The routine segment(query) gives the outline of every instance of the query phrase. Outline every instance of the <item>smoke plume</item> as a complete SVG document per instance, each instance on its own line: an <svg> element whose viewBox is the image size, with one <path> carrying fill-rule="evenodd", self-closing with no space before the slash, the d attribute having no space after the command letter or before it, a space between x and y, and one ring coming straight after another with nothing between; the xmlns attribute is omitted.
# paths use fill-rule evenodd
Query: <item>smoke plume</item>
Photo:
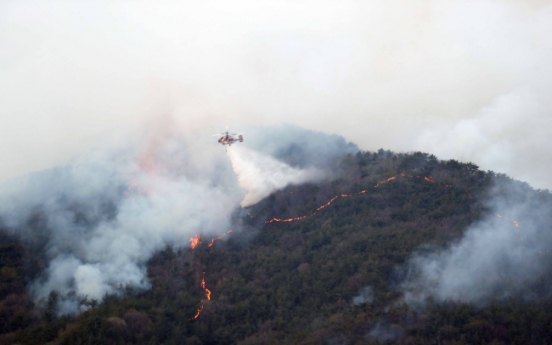
<svg viewBox="0 0 552 345"><path fill-rule="evenodd" d="M374 294L373 289L369 286L365 286L360 290L358 295L354 297L353 296L352 303L354 305L359 305L367 303L372 303L374 300Z"/></svg>
<svg viewBox="0 0 552 345"><path fill-rule="evenodd" d="M229 149L230 162L223 149L209 134L212 129L206 128L191 133L178 127L170 117L162 117L151 123L143 134L120 140L123 144L114 148L91 151L65 165L31 174L0 185L0 230L12 233L34 250L44 265L44 271L28 286L36 301L41 303L54 291L59 292L58 314L77 313L88 308L91 300L100 301L105 294L123 295L127 289L138 291L149 288L146 265L154 253L168 246L176 249L189 246L190 238L197 234L218 236L229 230L231 216L247 191L241 205L248 206L290 183L300 183L324 177L323 172L312 167L306 155L324 156L324 150L335 153L351 149L342 139L287 126L279 128L250 128L251 137L262 137L262 132L276 132L282 140L271 144L271 150L285 158L293 157L308 162L305 169L294 168L272 156L258 144L239 143ZM305 150L294 149L297 142L305 144Z"/></svg>
<svg viewBox="0 0 552 345"><path fill-rule="evenodd" d="M373 339L378 340L383 342L387 342L398 338L402 336L404 332L400 326L392 324L382 321L378 321L375 325L365 336L369 339Z"/></svg>
<svg viewBox="0 0 552 345"><path fill-rule="evenodd" d="M550 295L552 246L552 229L549 209L552 205L550 193L546 191L535 191L518 183L516 187L507 189L507 193L499 193L495 190L489 203L490 215L469 227L461 239L447 248L438 251L426 250L413 256L409 263L407 280L403 283L406 302L415 305L420 305L430 299L439 302L448 300L473 303L477 305L486 305L494 301L500 301L510 298L520 298L524 300L534 300Z"/></svg>
<svg viewBox="0 0 552 345"><path fill-rule="evenodd" d="M235 146L228 148L228 155L232 163L232 167L238 178L240 186L245 189L247 193L241 203L241 207L248 207L255 204L275 191L282 189L290 184L299 184L322 179L324 176L322 172L313 168L307 169L295 169L286 164L271 157L263 155L245 148Z"/></svg>
<svg viewBox="0 0 552 345"><path fill-rule="evenodd" d="M552 84L552 8L550 0L504 0L398 1L378 0L314 1L251 0L221 1L128 1L90 2L7 0L0 2L0 105L0 163L0 180L59 165L95 146L104 132L141 125L152 106L167 100L179 122L192 130L221 124L270 126L282 122L344 136L366 150L388 149L398 152L418 150L434 154L441 158L471 161L485 169L503 172L542 188L552 188L552 142L549 134Z"/></svg>
<svg viewBox="0 0 552 345"><path fill-rule="evenodd" d="M107 294L121 295L126 288L142 290L149 287L146 272L146 263L155 252L169 246L177 248L188 245L190 237L197 233L218 235L228 230L230 215L239 201L239 189L234 180L229 165L219 165L217 171L211 168L222 154L205 147L200 158L185 138L171 137L151 141L146 150L127 149L90 153L67 165L22 178L1 193L0 212L3 225L39 252L46 264L44 274L29 285L31 292L38 301L45 299L53 290L60 293L59 314L74 313L87 307L81 305L83 299L98 301Z"/></svg>

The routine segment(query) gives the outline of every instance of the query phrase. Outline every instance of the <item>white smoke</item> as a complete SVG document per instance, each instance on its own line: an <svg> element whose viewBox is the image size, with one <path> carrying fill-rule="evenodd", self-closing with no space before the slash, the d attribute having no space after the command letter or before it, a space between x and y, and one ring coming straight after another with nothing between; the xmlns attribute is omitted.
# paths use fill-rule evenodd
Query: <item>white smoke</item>
<svg viewBox="0 0 552 345"><path fill-rule="evenodd" d="M357 306L362 304L371 303L374 301L374 294L373 289L369 286L365 286L360 290L358 295L354 297L353 296L352 303L353 305Z"/></svg>
<svg viewBox="0 0 552 345"><path fill-rule="evenodd" d="M366 334L367 338L377 339L377 340L385 342L390 341L402 336L404 332L403 328L398 325L394 324L390 324L386 322L382 321L378 321L374 327Z"/></svg>
<svg viewBox="0 0 552 345"><path fill-rule="evenodd" d="M382 148L398 151L422 150L446 158L473 162L484 168L505 173L542 188L552 188L552 138L549 134L552 84L552 3L548 0L505 0L397 1L379 0L315 1L248 0L172 1L7 1L0 1L0 135L0 163L0 181L59 164L88 150L103 132L140 125L153 104L166 100L175 107L178 120L192 129L229 123L233 125L271 125L284 122L325 132L342 134L368 151Z"/></svg>
<svg viewBox="0 0 552 345"><path fill-rule="evenodd" d="M216 143L198 149L189 144L197 144L200 138L183 139L174 134L157 135L149 138L145 149L122 149L88 154L65 166L34 174L4 188L0 194L0 219L9 230L31 246L35 246L44 257L47 266L41 277L30 285L30 291L37 301L45 300L52 291L57 291L61 297L58 309L60 314L74 313L87 308L80 303L84 299L100 301L107 294L121 295L126 288L141 290L149 288L146 265L154 253L168 246L177 248L189 246L190 238L197 233L219 235L228 230L231 214L239 202L241 194L234 175L223 153Z"/></svg>
<svg viewBox="0 0 552 345"><path fill-rule="evenodd" d="M426 152L431 152L443 159L457 159L463 161L470 161L481 165L483 169L491 169L495 171L505 172L520 179L532 181L532 185L541 186L549 186L550 175L546 166L548 159L541 159L543 151L537 148L547 147L549 137L543 128L552 128L552 119L549 115L549 110L552 105L547 98L529 88L519 88L508 93L497 97L487 106L479 110L473 117L461 119L456 121L442 121L437 125L426 128L415 142L415 147ZM529 172L527 166L533 167ZM541 100L546 98L547 104Z"/></svg>
<svg viewBox="0 0 552 345"><path fill-rule="evenodd" d="M241 187L245 189L247 193L241 203L241 207L248 207L255 204L275 191L282 189L291 184L299 184L319 180L324 176L322 172L314 168L304 169L296 169L284 163L273 158L248 149L243 147L235 147L228 147L228 156L230 157L234 171L238 176L238 180Z"/></svg>
<svg viewBox="0 0 552 345"><path fill-rule="evenodd" d="M262 141L249 143L254 149L233 146L228 152L231 164L222 147L209 135L213 128L204 128L190 133L180 127L168 116L151 123L138 139L120 138L125 143L115 148L92 151L63 166L35 173L0 185L0 225L26 243L43 260L45 268L40 277L29 284L30 292L39 303L47 298L52 291L59 292L58 313L63 314L77 313L88 308L91 300L99 301L107 294L122 295L127 290L143 290L151 287L147 277L147 263L156 252L167 247L180 248L190 246L190 238L197 234L219 236L229 229L231 216L247 191L241 205L251 205L286 185L319 179L324 175L316 168L296 169L270 156L278 153L285 158L290 152L310 166L315 163L321 164L323 156L330 160L355 148L339 138L290 127L270 129L252 129L251 137L262 137L262 131L280 133L281 140L273 143L261 153L253 149L263 150Z"/></svg>
<svg viewBox="0 0 552 345"><path fill-rule="evenodd" d="M492 207L493 213L481 221L469 227L460 241L445 249L416 254L410 260L408 266L408 276L402 286L405 291L405 302L415 305L423 304L429 299L439 302L450 300L484 305L509 298L518 297L528 300L541 298L549 294L550 263L552 243L552 235L549 218L550 195L543 192L537 196L529 197L529 193L522 196L522 203L508 205L494 197Z"/></svg>

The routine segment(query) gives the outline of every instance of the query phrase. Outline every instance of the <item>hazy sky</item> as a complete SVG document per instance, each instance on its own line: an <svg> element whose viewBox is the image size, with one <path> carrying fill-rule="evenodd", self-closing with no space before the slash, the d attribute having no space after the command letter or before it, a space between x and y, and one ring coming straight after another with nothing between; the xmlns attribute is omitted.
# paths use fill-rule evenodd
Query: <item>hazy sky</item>
<svg viewBox="0 0 552 345"><path fill-rule="evenodd" d="M552 115L552 5L550 1L525 0L429 1L345 1L302 0L286 1L122 1L118 2L1 1L0 7L0 180L55 165L91 148L115 143L146 122L150 124L172 115L181 131L193 131L207 126L222 130L226 124L234 128L249 124L268 125L286 122L320 131L339 134L368 150L383 148L398 151L424 150L442 157L474 162L483 168L504 172L539 187L552 188Z"/></svg>

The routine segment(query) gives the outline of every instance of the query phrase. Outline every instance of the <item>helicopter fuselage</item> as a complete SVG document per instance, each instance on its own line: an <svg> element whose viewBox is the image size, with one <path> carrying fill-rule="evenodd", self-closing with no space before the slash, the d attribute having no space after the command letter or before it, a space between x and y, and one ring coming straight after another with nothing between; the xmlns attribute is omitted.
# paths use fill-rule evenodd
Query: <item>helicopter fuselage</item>
<svg viewBox="0 0 552 345"><path fill-rule="evenodd" d="M243 137L244 136L240 135L237 137L228 134L221 136L218 140L219 144L231 146L233 143L238 142L243 142Z"/></svg>

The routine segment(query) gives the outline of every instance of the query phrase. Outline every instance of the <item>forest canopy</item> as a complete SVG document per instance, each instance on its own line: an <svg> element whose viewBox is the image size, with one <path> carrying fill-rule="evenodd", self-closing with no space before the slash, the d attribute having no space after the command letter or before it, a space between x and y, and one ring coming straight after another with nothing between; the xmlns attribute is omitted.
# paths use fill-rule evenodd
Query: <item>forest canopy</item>
<svg viewBox="0 0 552 345"><path fill-rule="evenodd" d="M40 238L22 239L7 231L5 224L0 226L0 343L109 344L360 344L366 343L439 344L491 343L496 344L552 343L551 254L552 195L546 190L536 190L505 175L482 171L476 165L453 160L443 161L423 152L402 153L380 150L339 156L327 164L335 174L332 180L290 186L273 194L251 208L234 210L232 229L221 229L220 236L198 236L194 246L166 247L146 263L150 289L132 289L121 285L123 295L109 294L101 300L77 295L85 311L75 316L61 314L57 306L67 296L53 291L45 300L33 301L29 292L29 283L41 275L45 267ZM41 226L39 213L27 224L30 230ZM452 278L461 290L449 284Z"/></svg>

